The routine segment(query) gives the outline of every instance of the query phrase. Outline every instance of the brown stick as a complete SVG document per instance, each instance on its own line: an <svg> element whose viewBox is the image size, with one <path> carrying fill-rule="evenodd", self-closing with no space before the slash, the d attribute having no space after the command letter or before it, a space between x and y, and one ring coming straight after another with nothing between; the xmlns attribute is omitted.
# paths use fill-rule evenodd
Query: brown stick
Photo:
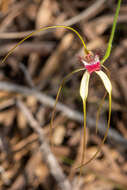
<svg viewBox="0 0 127 190"><path fill-rule="evenodd" d="M38 135L40 142L40 151L42 152L43 158L49 168L51 172L51 173L55 179L61 189L62 190L71 190L72 188L70 183L63 172L56 159L52 153L48 144L45 138L43 130L37 121L38 120L35 120L29 109L28 109L22 101L18 100L17 104L20 109L26 118L32 128Z"/></svg>
<svg viewBox="0 0 127 190"><path fill-rule="evenodd" d="M55 101L54 99L41 92L40 92L35 89L31 89L24 86L22 86L6 82L1 82L0 80L0 90L8 91L10 92L14 92L25 95L26 96L33 96L44 105L47 106L54 107ZM71 109L59 102L58 103L56 107L57 111L61 111L64 115L71 119L72 119L81 123L83 122L83 116L80 112L76 111L75 111ZM110 128L109 132L108 137L109 138L115 141L116 144L125 148L126 150L127 144L127 140L125 139L120 135L116 132L116 130ZM104 135L106 127L106 122L104 121L100 122L99 121L98 127L98 131L103 135ZM91 118L92 117L87 116L87 122L88 126L92 129L95 129L95 123L96 123L95 119Z"/></svg>
<svg viewBox="0 0 127 190"><path fill-rule="evenodd" d="M98 10L101 9L101 8L106 1L107 0L98 0L93 4L92 3L91 7L88 7L90 8L84 10L83 12L76 16L70 19L65 21L62 23L60 23L60 25L71 26L81 21L81 20L85 20L85 21L91 18L96 15L97 10L99 12ZM0 39L13 39L13 38L15 39L22 38L33 32L35 30L30 30L32 31L17 32L9 33L11 32L7 33L9 32L5 33L0 33ZM51 32L50 30L46 31L45 31L37 33L36 36Z"/></svg>

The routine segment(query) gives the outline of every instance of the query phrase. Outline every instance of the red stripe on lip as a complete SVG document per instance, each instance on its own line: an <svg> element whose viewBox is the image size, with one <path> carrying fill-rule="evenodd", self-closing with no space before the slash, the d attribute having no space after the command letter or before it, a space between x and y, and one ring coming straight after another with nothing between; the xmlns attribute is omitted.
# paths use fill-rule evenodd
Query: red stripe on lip
<svg viewBox="0 0 127 190"><path fill-rule="evenodd" d="M98 63L90 64L85 65L85 67L88 71L90 74L95 71L99 71L101 69L101 65L100 62L96 62Z"/></svg>

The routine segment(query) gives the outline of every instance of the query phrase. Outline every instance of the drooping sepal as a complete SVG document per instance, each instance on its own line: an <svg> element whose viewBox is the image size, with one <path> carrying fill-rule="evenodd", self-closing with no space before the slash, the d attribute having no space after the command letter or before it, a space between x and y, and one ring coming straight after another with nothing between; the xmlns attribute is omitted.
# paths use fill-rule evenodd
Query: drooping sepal
<svg viewBox="0 0 127 190"><path fill-rule="evenodd" d="M90 75L88 71L86 71L83 76L81 81L80 88L80 95L83 101L87 99L88 94L88 90L89 82Z"/></svg>
<svg viewBox="0 0 127 190"><path fill-rule="evenodd" d="M96 75L97 73L101 79L103 83L105 88L110 95L112 91L112 86L110 81L106 74L102 71L100 70L101 71L96 71Z"/></svg>

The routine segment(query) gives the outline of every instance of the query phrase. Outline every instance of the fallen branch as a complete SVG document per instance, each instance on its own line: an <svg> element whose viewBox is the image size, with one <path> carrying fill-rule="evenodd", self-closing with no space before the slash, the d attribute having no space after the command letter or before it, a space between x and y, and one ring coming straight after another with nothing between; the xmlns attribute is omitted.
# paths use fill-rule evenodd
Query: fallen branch
<svg viewBox="0 0 127 190"><path fill-rule="evenodd" d="M32 114L28 108L25 105L22 101L18 100L17 103L18 106L26 118L32 128L38 135L40 142L40 150L42 153L43 158L49 168L51 173L55 179L59 186L62 190L71 190L72 188L70 183L64 174L56 159L52 153L48 144L46 141L43 131L43 130L37 121L38 120L35 120Z"/></svg>
<svg viewBox="0 0 127 190"><path fill-rule="evenodd" d="M85 20L85 21L91 18L96 15L96 12L100 9L101 11L101 8L106 1L107 0L97 0L94 4L90 5L92 6L88 8L83 11L83 12L76 16L67 20L60 24L60 25L71 26L81 21L81 20ZM31 31L15 32L7 33L9 32L0 33L0 39L13 39L13 38L15 39L22 38L26 36L35 31L36 30L31 30ZM37 33L36 32L36 36L37 36L51 32L53 31L49 30L48 31L44 31Z"/></svg>
<svg viewBox="0 0 127 190"><path fill-rule="evenodd" d="M14 92L25 95L26 96L33 96L45 106L54 107L55 101L52 97L50 97L43 93L38 91L35 89L31 89L24 86L19 86L21 85L14 84L7 82L0 82L0 90L8 91L10 92ZM58 101L57 108L56 106L57 111L61 111L62 113L63 114L68 117L68 118L78 122L83 123L83 114L77 111L75 111L69 108L63 104L59 102ZM108 135L108 138L110 138L110 140L114 140L115 142L115 144L122 146L123 149L123 146L126 150L127 146L127 140L122 137L116 130L110 128ZM100 121L98 125L98 130L100 133L100 134L104 135L107 123L103 121ZM88 115L87 120L87 125L88 125L90 129L95 129L95 125L96 121Z"/></svg>

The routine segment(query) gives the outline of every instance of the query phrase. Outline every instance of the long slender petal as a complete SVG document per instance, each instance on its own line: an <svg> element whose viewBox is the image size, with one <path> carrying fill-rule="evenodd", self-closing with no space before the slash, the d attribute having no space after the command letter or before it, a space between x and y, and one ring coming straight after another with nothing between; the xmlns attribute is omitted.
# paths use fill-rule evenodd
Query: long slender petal
<svg viewBox="0 0 127 190"><path fill-rule="evenodd" d="M43 27L34 31L28 35L23 39L16 44L7 54L2 60L1 63L4 63L6 59L7 59L10 54L12 54L15 49L26 40L39 32L44 31L49 29L53 29L62 28L67 29L72 31L78 36L82 43L86 54L90 53L89 52L89 50L87 48L82 36L78 33L78 31L71 27L62 25L59 25L55 26Z"/></svg>

